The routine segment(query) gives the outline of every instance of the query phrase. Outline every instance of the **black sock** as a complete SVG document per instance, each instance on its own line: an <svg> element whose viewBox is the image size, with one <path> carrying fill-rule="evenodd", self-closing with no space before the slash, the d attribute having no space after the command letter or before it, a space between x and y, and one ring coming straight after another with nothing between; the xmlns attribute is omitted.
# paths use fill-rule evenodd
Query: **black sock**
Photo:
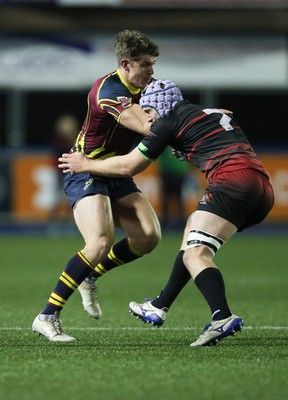
<svg viewBox="0 0 288 400"><path fill-rule="evenodd" d="M191 278L191 276L183 262L183 255L185 251L181 250L176 257L172 271L164 289L160 293L155 300L152 301L152 305L158 308L162 308L165 307L169 308L172 304L178 295Z"/></svg>
<svg viewBox="0 0 288 400"><path fill-rule="evenodd" d="M102 262L97 265L94 270L90 272L87 278L92 279L96 279L112 269L117 267L131 262L143 256L137 249L132 246L127 237L123 239L111 247L110 251L106 257L102 261Z"/></svg>
<svg viewBox="0 0 288 400"><path fill-rule="evenodd" d="M210 308L212 315L212 320L219 320L227 318L232 315L227 302L225 292L225 287L223 278L221 272L216 268L212 267L205 269L198 274L195 280L195 284L206 300Z"/></svg>

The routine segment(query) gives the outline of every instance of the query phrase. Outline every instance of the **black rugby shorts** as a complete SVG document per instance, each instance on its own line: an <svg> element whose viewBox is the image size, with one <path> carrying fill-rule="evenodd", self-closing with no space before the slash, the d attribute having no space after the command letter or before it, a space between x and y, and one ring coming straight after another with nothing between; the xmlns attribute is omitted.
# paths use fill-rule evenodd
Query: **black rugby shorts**
<svg viewBox="0 0 288 400"><path fill-rule="evenodd" d="M260 223L268 214L272 208L274 203L274 197L273 190L268 178L257 170L251 169L239 169L241 170L231 171L219 174L215 180L207 187L205 192L197 207L197 210L207 211L217 215L227 220L237 227L239 232L250 226Z"/></svg>

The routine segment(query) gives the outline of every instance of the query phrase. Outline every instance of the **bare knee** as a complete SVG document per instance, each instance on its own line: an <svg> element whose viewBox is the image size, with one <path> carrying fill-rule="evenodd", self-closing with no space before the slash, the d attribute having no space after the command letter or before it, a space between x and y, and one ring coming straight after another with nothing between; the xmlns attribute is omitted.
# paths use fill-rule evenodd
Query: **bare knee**
<svg viewBox="0 0 288 400"><path fill-rule="evenodd" d="M216 267L213 261L213 255L211 251L205 246L196 246L198 247L189 248L185 250L183 257L183 261L186 267L190 273L193 279L204 269L212 267Z"/></svg>
<svg viewBox="0 0 288 400"><path fill-rule="evenodd" d="M149 230L143 233L135 235L129 238L134 247L140 252L144 255L150 253L159 243L161 239L161 229L157 227L157 228Z"/></svg>
<svg viewBox="0 0 288 400"><path fill-rule="evenodd" d="M161 239L161 233L160 228L158 232L158 230L153 231L150 235L145 238L145 250L144 254L146 253L150 253L159 243Z"/></svg>
<svg viewBox="0 0 288 400"><path fill-rule="evenodd" d="M83 250L83 252L88 259L91 263L96 264L98 263L108 254L113 243L113 239L106 237L102 237L95 241L91 241L85 244L85 246Z"/></svg>
<svg viewBox="0 0 288 400"><path fill-rule="evenodd" d="M185 250L183 257L183 261L186 266L189 265L198 264L204 259L203 254L203 250L205 250L204 246L200 246L191 248Z"/></svg>

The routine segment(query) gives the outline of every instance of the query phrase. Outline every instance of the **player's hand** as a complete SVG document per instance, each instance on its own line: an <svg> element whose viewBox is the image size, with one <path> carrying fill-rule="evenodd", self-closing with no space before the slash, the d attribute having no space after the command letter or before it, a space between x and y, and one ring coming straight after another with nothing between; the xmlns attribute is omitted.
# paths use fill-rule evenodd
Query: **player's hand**
<svg viewBox="0 0 288 400"><path fill-rule="evenodd" d="M83 153L79 152L74 152L76 153L69 153L71 154L66 153L62 154L62 157L59 157L58 160L59 161L58 168L62 169L64 174L65 173L80 173L87 172L88 164L89 160Z"/></svg>

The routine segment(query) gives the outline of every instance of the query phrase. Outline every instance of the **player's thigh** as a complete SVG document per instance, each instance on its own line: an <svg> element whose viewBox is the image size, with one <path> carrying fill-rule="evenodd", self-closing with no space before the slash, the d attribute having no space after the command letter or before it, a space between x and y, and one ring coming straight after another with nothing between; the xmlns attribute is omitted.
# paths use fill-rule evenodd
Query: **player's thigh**
<svg viewBox="0 0 288 400"><path fill-rule="evenodd" d="M108 246L108 252L114 237L114 226L110 201L109 196L98 194L96 195L86 196L77 202L73 210L75 222L87 245L97 246L97 243L101 243L101 246Z"/></svg>
<svg viewBox="0 0 288 400"><path fill-rule="evenodd" d="M115 224L126 232L130 236L141 235L148 236L153 235L160 238L161 232L159 221L153 208L149 202L141 192L135 192L119 199L113 202L112 205L113 213Z"/></svg>
<svg viewBox="0 0 288 400"><path fill-rule="evenodd" d="M205 211L197 210L191 215L190 222L188 220L188 226L190 226L190 230L197 230L206 232L218 237L224 241L230 238L237 231L237 227L230 222L223 218L215 214Z"/></svg>
<svg viewBox="0 0 288 400"><path fill-rule="evenodd" d="M184 262L192 277L194 280L203 269L216 266L213 261L214 256L224 242L232 236L237 230L236 226L216 214L200 210L196 210L188 221L185 231L186 236L186 244L183 240L182 246L185 251L183 258Z"/></svg>

